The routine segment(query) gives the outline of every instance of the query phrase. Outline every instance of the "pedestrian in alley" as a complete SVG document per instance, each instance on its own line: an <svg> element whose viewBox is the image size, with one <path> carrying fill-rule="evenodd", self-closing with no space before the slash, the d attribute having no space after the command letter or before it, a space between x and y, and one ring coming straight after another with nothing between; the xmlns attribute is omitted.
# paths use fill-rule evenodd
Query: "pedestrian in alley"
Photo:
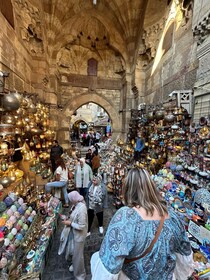
<svg viewBox="0 0 210 280"><path fill-rule="evenodd" d="M92 154L92 150L90 149L89 148L86 154L85 159L85 160L87 164L91 167Z"/></svg>
<svg viewBox="0 0 210 280"><path fill-rule="evenodd" d="M183 224L179 217L172 209L168 209L166 203L160 195L148 172L144 169L136 167L130 170L125 180L124 191L124 201L125 205L116 212L109 225L104 239L99 252L94 253L91 258L91 264L92 280L130 279L134 280L145 279L172 279L177 257L181 260L185 268L192 264L192 249ZM125 278L117 278L122 276Z"/></svg>
<svg viewBox="0 0 210 280"><path fill-rule="evenodd" d="M102 235L104 231L103 226L103 212L105 205L105 201L107 201L107 195L106 186L102 184L102 179L101 175L97 174L99 175L94 176L92 180L89 185L88 197L88 201L87 205L88 209L88 232L87 236L91 235L90 231L94 218L95 214L98 220L99 232Z"/></svg>
<svg viewBox="0 0 210 280"><path fill-rule="evenodd" d="M80 158L79 161L76 166L74 175L75 183L76 188L83 197L84 197L85 201L87 200L88 185L89 183L92 179L93 175L91 167L86 163L84 158Z"/></svg>
<svg viewBox="0 0 210 280"><path fill-rule="evenodd" d="M94 151L93 154L93 156L91 162L92 170L94 175L96 175L98 172L98 170L100 166L100 157L98 153L98 152Z"/></svg>
<svg viewBox="0 0 210 280"><path fill-rule="evenodd" d="M63 148L59 145L57 140L54 140L53 142L53 146L51 147L50 156L51 163L52 167L52 172L54 173L56 169L56 161L63 153Z"/></svg>
<svg viewBox="0 0 210 280"><path fill-rule="evenodd" d="M73 241L72 256L72 263L69 268L69 271L74 273L75 280L85 280L86 276L84 261L84 249L85 241L87 233L88 222L87 213L87 209L86 204L83 197L76 191L71 191L68 195L70 202L72 206L70 216L63 220L64 225L71 228L72 232L72 236L67 240L66 251L69 248L68 243ZM68 250L66 253L66 259L68 259Z"/></svg>
<svg viewBox="0 0 210 280"><path fill-rule="evenodd" d="M65 205L64 203L63 207L69 207L69 202L67 190L67 183L69 179L72 179L73 175L68 169L65 165L65 164L62 158L60 158L56 160L57 167L55 171L55 180L51 182L49 182L45 185L45 189L47 193L51 193L51 189L53 188L58 189L62 189L63 194L65 201Z"/></svg>

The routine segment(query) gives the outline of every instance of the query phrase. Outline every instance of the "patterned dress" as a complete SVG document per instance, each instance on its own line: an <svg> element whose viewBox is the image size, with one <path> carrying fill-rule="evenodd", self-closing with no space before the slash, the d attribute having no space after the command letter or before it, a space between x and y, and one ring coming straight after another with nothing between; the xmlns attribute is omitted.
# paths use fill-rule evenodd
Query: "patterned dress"
<svg viewBox="0 0 210 280"><path fill-rule="evenodd" d="M112 274L117 274L122 269L129 279L134 280L159 280L157 279L166 280L172 279L176 260L175 252L182 254L187 256L191 254L191 247L183 225L182 223L173 211L169 209L169 218L165 220L162 230L159 237L151 251L141 259L132 262L128 264L123 264L125 258L133 258L142 255L154 238L159 224L159 220L143 220L139 214L133 209L126 206L119 209L113 217L110 223L99 253L100 258L105 268Z"/></svg>

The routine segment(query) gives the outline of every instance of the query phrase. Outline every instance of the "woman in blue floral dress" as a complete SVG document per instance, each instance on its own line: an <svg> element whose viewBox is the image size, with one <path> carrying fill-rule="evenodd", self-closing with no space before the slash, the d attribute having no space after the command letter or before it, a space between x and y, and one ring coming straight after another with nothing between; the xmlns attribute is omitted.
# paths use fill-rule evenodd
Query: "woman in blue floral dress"
<svg viewBox="0 0 210 280"><path fill-rule="evenodd" d="M132 168L129 172L125 181L124 192L124 201L126 206L119 209L114 216L111 221L100 249L99 253L97 252L91 257L91 264L92 280L114 280L118 279L145 280L169 280L173 279L173 274L176 263L176 253L189 257L192 253L190 244L183 225L178 216L172 210L168 210L165 201L163 201L154 183L151 179L149 174L145 169L137 168ZM164 223L162 229L158 238L151 250L143 257L125 264L125 259L131 259L141 256L150 245L155 236L162 217L164 217ZM120 274L122 278L118 278Z"/></svg>

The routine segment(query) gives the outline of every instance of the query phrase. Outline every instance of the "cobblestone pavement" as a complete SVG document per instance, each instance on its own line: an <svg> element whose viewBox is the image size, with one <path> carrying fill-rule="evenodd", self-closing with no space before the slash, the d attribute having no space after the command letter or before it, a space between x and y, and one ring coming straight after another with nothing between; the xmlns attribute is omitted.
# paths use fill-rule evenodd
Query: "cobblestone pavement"
<svg viewBox="0 0 210 280"><path fill-rule="evenodd" d="M59 240L61 232L63 227L59 220L58 226L53 239L52 245L47 258L46 263L42 277L42 280L74 280L73 272L69 272L68 267L70 263L66 261L64 255L59 256L58 254ZM86 238L85 251L84 255L85 259L85 263L86 271L87 275L86 280L91 280L90 267L90 261L91 255L95 252L99 250L101 243L103 239L103 236L99 235L98 229L97 218L95 217L91 230L91 236ZM112 195L109 195L108 208L104 210L104 232L106 232L107 227L112 217L116 211L115 207L112 204ZM69 210L64 209L64 213Z"/></svg>

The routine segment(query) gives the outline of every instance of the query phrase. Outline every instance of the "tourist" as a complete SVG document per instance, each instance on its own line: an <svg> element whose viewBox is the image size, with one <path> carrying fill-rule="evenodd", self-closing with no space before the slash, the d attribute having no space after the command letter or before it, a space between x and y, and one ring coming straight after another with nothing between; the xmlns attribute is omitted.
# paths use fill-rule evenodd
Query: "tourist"
<svg viewBox="0 0 210 280"><path fill-rule="evenodd" d="M54 140L53 142L53 146L51 148L50 154L50 158L52 166L52 172L54 173L56 169L56 161L63 153L63 148L59 145L57 140Z"/></svg>
<svg viewBox="0 0 210 280"><path fill-rule="evenodd" d="M125 206L119 209L115 214L110 223L103 241L99 252L94 253L91 259L92 280L104 280L117 279L120 274L124 275L125 279L129 278L133 280L146 279L172 279L176 263L176 254L184 256L192 256L191 246L182 222L173 210L167 208L165 201L163 201L154 183L151 179L149 174L145 169L137 168L133 168L128 172L128 176L125 180L124 193L124 202Z"/></svg>
<svg viewBox="0 0 210 280"><path fill-rule="evenodd" d="M102 186L102 179L101 175L98 175L93 177L92 181L89 185L88 198L88 232L87 236L91 235L90 234L90 230L94 219L95 214L97 216L99 228L99 233L102 234L103 234L103 213L104 203L104 199L106 195Z"/></svg>
<svg viewBox="0 0 210 280"><path fill-rule="evenodd" d="M92 154L92 150L90 149L88 149L88 152L86 154L85 160L87 164L91 167Z"/></svg>
<svg viewBox="0 0 210 280"><path fill-rule="evenodd" d="M69 172L68 168L66 167L64 162L62 158L60 158L56 161L57 167L55 171L55 181L49 182L45 185L45 189L47 193L50 193L52 188L61 188L62 190L65 202L66 203L62 206L65 207L69 207L69 202L67 190L67 185L68 179L71 179L73 175Z"/></svg>
<svg viewBox="0 0 210 280"><path fill-rule="evenodd" d="M96 175L98 173L98 169L100 166L100 158L99 154L95 151L94 150L93 155L91 162L92 170L94 175Z"/></svg>
<svg viewBox="0 0 210 280"><path fill-rule="evenodd" d="M68 195L70 202L72 205L71 213L69 218L65 219L63 222L64 225L72 228L73 238L73 246L72 265L70 265L69 270L69 271L74 273L74 276L76 280L85 280L86 275L84 263L84 248L85 240L87 233L88 222L86 205L83 197L77 191L73 191L68 194ZM65 258L68 258L67 254ZM67 243L67 247L68 249L68 245ZM71 240L68 241L71 242Z"/></svg>
<svg viewBox="0 0 210 280"><path fill-rule="evenodd" d="M134 152L134 160L136 161L140 160L141 155L142 151L143 150L145 146L145 142L144 137L139 131L136 139L136 140Z"/></svg>
<svg viewBox="0 0 210 280"><path fill-rule="evenodd" d="M96 143L100 142L101 136L101 135L97 130L96 134L96 138L95 143Z"/></svg>
<svg viewBox="0 0 210 280"><path fill-rule="evenodd" d="M76 165L74 177L75 183L76 188L84 198L86 202L87 197L88 187L89 182L92 180L93 174L90 166L86 163L84 158L80 158L78 164Z"/></svg>

